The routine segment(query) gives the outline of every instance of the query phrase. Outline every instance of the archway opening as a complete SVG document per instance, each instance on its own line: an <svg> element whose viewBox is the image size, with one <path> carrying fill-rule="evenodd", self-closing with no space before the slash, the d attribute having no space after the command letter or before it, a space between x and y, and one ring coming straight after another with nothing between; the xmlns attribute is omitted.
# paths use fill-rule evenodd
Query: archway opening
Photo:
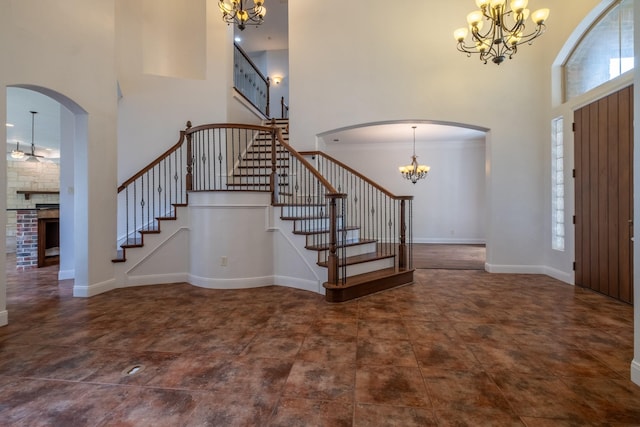
<svg viewBox="0 0 640 427"><path fill-rule="evenodd" d="M318 135L319 148L375 181L396 195L413 195L413 242L417 250L414 254L414 267L423 268L485 269L487 237L486 213L487 151L486 135L487 129L469 125L428 120L398 120L360 124L324 132ZM432 167L426 178L413 184L403 178L397 167L410 163L413 147L413 126L416 126L415 143L415 152L420 163Z"/></svg>
<svg viewBox="0 0 640 427"><path fill-rule="evenodd" d="M34 208L39 200L43 206L51 208L56 204L59 210L57 230L58 234L57 248L53 246L46 249L58 251L59 261L57 280L81 278L87 277L88 267L85 257L77 255L85 252L88 245L87 220L87 195L82 185L77 187L76 183L86 181L87 175L87 113L79 104L64 95L50 89L33 85L20 84L7 87L7 122L14 125L7 133L7 146L10 152L17 148L15 139L19 137L26 158L25 162L41 165L31 169L45 169L51 173L43 177L22 179L17 185L25 186L25 190L37 191L33 195L32 204ZM57 174L57 185L45 182ZM13 243L7 236L8 250L14 249ZM24 141L25 137L24 127L27 127L28 141ZM32 151L31 141L32 137L34 146ZM45 194L36 194L39 190ZM8 198L13 196L8 191ZM10 132L15 128L17 132Z"/></svg>

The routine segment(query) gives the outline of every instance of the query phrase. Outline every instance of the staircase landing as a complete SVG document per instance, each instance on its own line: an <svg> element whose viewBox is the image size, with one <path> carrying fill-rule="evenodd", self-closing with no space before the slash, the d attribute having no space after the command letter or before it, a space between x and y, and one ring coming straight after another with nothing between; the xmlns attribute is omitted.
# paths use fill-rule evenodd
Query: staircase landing
<svg viewBox="0 0 640 427"><path fill-rule="evenodd" d="M385 290L413 283L413 276L415 269L400 271L395 268L388 268L358 275L347 278L346 283L337 285L326 283L322 284L326 290L325 297L326 301L335 303L348 301Z"/></svg>

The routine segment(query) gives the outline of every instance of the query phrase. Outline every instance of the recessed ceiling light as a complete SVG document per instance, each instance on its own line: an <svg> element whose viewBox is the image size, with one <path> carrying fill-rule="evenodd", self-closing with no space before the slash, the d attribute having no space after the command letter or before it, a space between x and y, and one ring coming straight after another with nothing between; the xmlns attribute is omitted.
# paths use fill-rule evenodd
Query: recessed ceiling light
<svg viewBox="0 0 640 427"><path fill-rule="evenodd" d="M14 124L8 123L6 123L6 127L14 127Z"/></svg>
<svg viewBox="0 0 640 427"><path fill-rule="evenodd" d="M234 39L234 40L236 43L240 43L242 41L241 37L237 36Z"/></svg>

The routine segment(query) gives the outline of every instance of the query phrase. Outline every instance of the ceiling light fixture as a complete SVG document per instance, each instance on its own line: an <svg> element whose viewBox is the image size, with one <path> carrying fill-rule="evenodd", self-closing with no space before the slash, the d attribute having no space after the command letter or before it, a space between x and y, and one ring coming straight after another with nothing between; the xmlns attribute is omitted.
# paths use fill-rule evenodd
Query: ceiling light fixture
<svg viewBox="0 0 640 427"><path fill-rule="evenodd" d="M6 123L6 127L14 127L14 124L10 123Z"/></svg>
<svg viewBox="0 0 640 427"><path fill-rule="evenodd" d="M25 155L25 153L21 150L19 148L19 141L16 141L16 149L11 151L11 157L14 159L22 159Z"/></svg>
<svg viewBox="0 0 640 427"><path fill-rule="evenodd" d="M417 157L415 153L415 134L417 126L412 126L413 132L413 151L412 160L410 164L405 166L400 166L399 170L403 177L404 178L411 181L414 185L418 180L425 178L430 170L430 166L419 165L417 161Z"/></svg>
<svg viewBox="0 0 640 427"><path fill-rule="evenodd" d="M246 28L246 24L255 25L257 26L263 23L264 16L266 15L266 9L264 6L264 0L253 0L254 6L253 8L247 10L244 6L245 0L218 0L219 7L223 14L223 21L229 24L236 24L241 31Z"/></svg>
<svg viewBox="0 0 640 427"><path fill-rule="evenodd" d="M494 63L498 65L507 58L511 59L516 52L518 46L525 43L531 44L533 40L543 34L546 28L544 23L549 15L549 9L543 8L531 13L531 20L536 26L532 32L525 34L525 28L530 12L527 8L528 0L510 0L510 9L507 9L506 0L476 0L476 4L480 9L467 14L468 29L463 27L454 31L454 36L458 43L457 48L460 52L466 53L468 57L478 52L480 60L486 64L489 59ZM466 45L465 41L470 29L472 45ZM485 32L481 32L485 24L484 19L489 24Z"/></svg>
<svg viewBox="0 0 640 427"><path fill-rule="evenodd" d="M35 152L34 138L35 122L35 115L38 114L36 111L30 111L31 115L32 115L31 126L31 152L28 156L29 158L25 161L30 162L39 162L38 157L42 157L44 156L36 155Z"/></svg>

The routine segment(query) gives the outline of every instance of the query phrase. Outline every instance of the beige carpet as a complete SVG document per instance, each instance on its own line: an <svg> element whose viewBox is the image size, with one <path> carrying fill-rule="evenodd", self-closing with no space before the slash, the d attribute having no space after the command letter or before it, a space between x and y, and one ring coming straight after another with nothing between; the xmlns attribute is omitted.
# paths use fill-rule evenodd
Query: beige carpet
<svg viewBox="0 0 640 427"><path fill-rule="evenodd" d="M414 244L413 249L413 254L414 268L419 269L451 269L474 270L484 270L484 266L486 258L486 252L485 245L463 244Z"/></svg>

